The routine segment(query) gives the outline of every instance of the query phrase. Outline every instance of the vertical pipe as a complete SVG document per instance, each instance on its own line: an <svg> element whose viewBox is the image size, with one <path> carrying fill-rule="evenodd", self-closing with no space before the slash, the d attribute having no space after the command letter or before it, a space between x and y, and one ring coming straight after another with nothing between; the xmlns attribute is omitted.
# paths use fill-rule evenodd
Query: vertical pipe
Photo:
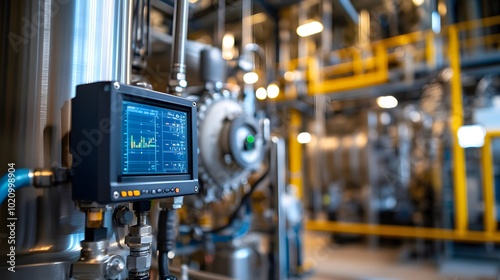
<svg viewBox="0 0 500 280"><path fill-rule="evenodd" d="M321 34L321 53L323 59L332 49L332 1L330 0L322 0L322 21L324 28L323 32Z"/></svg>
<svg viewBox="0 0 500 280"><path fill-rule="evenodd" d="M376 112L370 109L366 114L367 136L368 139L366 148L367 152L367 163L369 167L367 171L368 182L368 186L366 196L368 198L363 205L367 212L367 219L369 224L379 224L379 219L378 212L376 211L378 202L377 201L377 191L375 188L379 183L379 174L381 170L378 165L377 154L375 143L378 132L377 130L378 122L378 116ZM369 243L371 248L377 248L379 243L378 237L374 236L369 238Z"/></svg>
<svg viewBox="0 0 500 280"><path fill-rule="evenodd" d="M431 69L435 69L436 67L436 50L435 35L433 31L432 30L428 30L425 34L425 43L426 47L425 51L426 55L426 60L427 66Z"/></svg>
<svg viewBox="0 0 500 280"><path fill-rule="evenodd" d="M286 158L285 151L285 144L284 140L277 137L273 137L271 147L271 167L270 174L273 174L272 183L275 189L274 194L274 200L276 209L277 221L278 219L277 227L274 238L275 250L274 254L275 258L275 277L274 279L288 279L286 256L286 232L286 211L284 211L282 198L285 192L285 180L286 176L285 165Z"/></svg>
<svg viewBox="0 0 500 280"><path fill-rule="evenodd" d="M252 17L252 1L250 0L243 0L242 3L242 46L244 47L249 44L252 43L252 28L253 28L251 15Z"/></svg>
<svg viewBox="0 0 500 280"><path fill-rule="evenodd" d="M291 35L289 30L290 28L290 20L286 17L282 17L279 21L279 34L280 38L279 51L279 68L283 73L287 71L292 71L290 63L291 52L290 48L290 44L291 40L290 39Z"/></svg>
<svg viewBox="0 0 500 280"><path fill-rule="evenodd" d="M451 78L451 107L452 112L451 121L451 127L453 142L453 178L455 201L455 226L457 231L466 231L468 226L467 194L465 156L464 149L458 144L458 129L462 126L463 122L462 86L461 81L460 54L458 32L455 26L450 26L449 31L449 48L450 64L453 74Z"/></svg>
<svg viewBox="0 0 500 280"><path fill-rule="evenodd" d="M178 95L182 95L187 84L186 77L185 50L187 35L188 12L189 6L188 0L176 0L174 9L173 32L173 43L171 57L170 78L167 91L171 94Z"/></svg>
<svg viewBox="0 0 500 280"><path fill-rule="evenodd" d="M288 134L289 141L288 145L290 180L290 184L296 186L297 190L297 195L298 199L303 199L303 190L302 167L303 157L301 144L296 139L302 125L301 116L300 112L294 109L289 113L291 114L290 118L289 136Z"/></svg>
<svg viewBox="0 0 500 280"><path fill-rule="evenodd" d="M252 43L252 31L253 27L252 20L252 0L243 0L242 3L242 49L242 53L246 53L248 59L254 64L255 62L254 58L252 53L244 49ZM243 104L245 111L249 114L255 111L255 101L254 90L253 86L245 83L243 87L244 95L244 104ZM261 57L264 59L266 57Z"/></svg>
<svg viewBox="0 0 500 280"><path fill-rule="evenodd" d="M306 71L308 62L306 58L308 54L307 46L309 38L305 37L299 37L298 42L298 51L297 49L298 57L298 71ZM306 23L307 19L307 12L309 8L309 4L305 1L301 1L298 5L298 9L293 9L298 15L298 25ZM308 90L306 81L302 80L296 84L298 96L306 95Z"/></svg>
<svg viewBox="0 0 500 280"><path fill-rule="evenodd" d="M217 46L222 49L222 44L223 38L225 31L225 15L226 9L225 4L226 0L219 0L218 3L218 10L217 12L218 16L217 22L216 41L214 45Z"/></svg>
<svg viewBox="0 0 500 280"><path fill-rule="evenodd" d="M126 1L120 2L123 6L121 10L121 21L123 25L121 29L122 43L119 47L121 48L120 55L121 53L119 76L120 74L120 82L130 84L131 80L132 53L132 28L133 6L133 0Z"/></svg>
<svg viewBox="0 0 500 280"><path fill-rule="evenodd" d="M290 27L291 23L289 17L290 12L289 10L285 12L281 12L279 23L279 46L278 57L279 69L281 73L285 73L288 71L294 71L295 66L292 66L290 62L291 54L290 44L291 40L291 36ZM292 91L297 92L293 89L295 89L294 83L289 83L289 80L288 83L285 83L284 90L284 98L293 98L296 96L291 96Z"/></svg>
<svg viewBox="0 0 500 280"><path fill-rule="evenodd" d="M368 11L366 10L361 10L359 14L358 27L358 37L357 39L359 47L364 48L368 46L370 42L370 31L371 33L370 15Z"/></svg>
<svg viewBox="0 0 500 280"><path fill-rule="evenodd" d="M493 160L491 152L492 137L487 133L484 140L484 144L481 150L482 155L481 160L482 158L483 182L483 187L484 209L484 228L487 233L492 233L496 230L495 209L495 203L493 167Z"/></svg>

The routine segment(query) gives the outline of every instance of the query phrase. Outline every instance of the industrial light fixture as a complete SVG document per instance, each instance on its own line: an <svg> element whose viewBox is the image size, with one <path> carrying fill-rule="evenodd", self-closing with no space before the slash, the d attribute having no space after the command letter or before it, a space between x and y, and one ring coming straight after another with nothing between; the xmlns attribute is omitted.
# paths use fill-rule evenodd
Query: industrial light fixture
<svg viewBox="0 0 500 280"><path fill-rule="evenodd" d="M285 80L289 82L293 82L295 79L295 75L294 71L286 71L284 74L284 76Z"/></svg>
<svg viewBox="0 0 500 280"><path fill-rule="evenodd" d="M482 126L478 125L466 125L459 128L457 133L459 145L463 148L481 148L484 144L484 139L486 134L486 130Z"/></svg>
<svg viewBox="0 0 500 280"><path fill-rule="evenodd" d="M223 38L223 42L222 43L223 47L230 48L232 48L233 47L235 43L235 39L233 34L229 33L226 33Z"/></svg>
<svg viewBox="0 0 500 280"><path fill-rule="evenodd" d="M273 99L277 97L278 97L279 93L280 93L280 89L278 85L274 83L271 83L267 88L267 97L271 98L269 99Z"/></svg>
<svg viewBox="0 0 500 280"><path fill-rule="evenodd" d="M439 34L441 30L441 16L437 11L433 11L431 14L431 27L433 31L435 34Z"/></svg>
<svg viewBox="0 0 500 280"><path fill-rule="evenodd" d="M301 37L306 37L315 34L320 33L323 29L323 24L317 21L313 20L314 21L309 21L299 26L296 30L297 34Z"/></svg>
<svg viewBox="0 0 500 280"><path fill-rule="evenodd" d="M381 108L387 109L394 108L398 105L398 100L393 96L381 96L376 99L377 105Z"/></svg>
<svg viewBox="0 0 500 280"><path fill-rule="evenodd" d="M258 80L259 78L257 73L253 72L248 72L243 75L243 79L246 84L255 84Z"/></svg>
<svg viewBox="0 0 500 280"><path fill-rule="evenodd" d="M414 5L417 6L421 6L424 2L426 0L413 0Z"/></svg>
<svg viewBox="0 0 500 280"><path fill-rule="evenodd" d="M266 99L267 95L267 92L265 88L264 87L260 87L256 90L255 94L256 98L260 100L262 100Z"/></svg>
<svg viewBox="0 0 500 280"><path fill-rule="evenodd" d="M300 132L297 137L297 141L301 144L305 144L310 143L312 138L310 134L311 133L305 132Z"/></svg>
<svg viewBox="0 0 500 280"><path fill-rule="evenodd" d="M225 60L230 60L234 58L233 50L235 42L235 40L234 35L230 33L226 33L223 38L222 43L222 55Z"/></svg>
<svg viewBox="0 0 500 280"><path fill-rule="evenodd" d="M445 3L444 2L440 2L438 5L438 8L439 14L443 16L446 15L447 11L447 7Z"/></svg>

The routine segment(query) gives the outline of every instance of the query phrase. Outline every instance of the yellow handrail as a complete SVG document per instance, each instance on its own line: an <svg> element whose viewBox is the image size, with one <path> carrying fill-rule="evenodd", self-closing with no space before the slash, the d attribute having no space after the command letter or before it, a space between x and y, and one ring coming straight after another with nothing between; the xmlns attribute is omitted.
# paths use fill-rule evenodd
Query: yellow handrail
<svg viewBox="0 0 500 280"><path fill-rule="evenodd" d="M486 136L485 134L484 144L481 150L481 160L483 175L483 186L484 208L484 225L485 231L491 234L497 230L496 225L496 214L495 203L493 163L493 159L491 147L492 145L492 139L500 137L500 131L487 131Z"/></svg>
<svg viewBox="0 0 500 280"><path fill-rule="evenodd" d="M376 46L382 46L385 50L385 54L388 58L385 63L397 61L397 56L393 50L406 45L421 43L425 47L424 56L414 56L421 62L426 64L428 69L434 69L436 66L436 55L437 51L435 47L436 37L444 38L448 35L448 45L449 43L450 30L456 33L492 26L500 25L500 16L493 17L459 23L444 27L442 32L438 35L434 34L431 30L414 32L372 42L372 48L368 50L361 50L358 46L353 46L338 50L333 51L328 55L337 57L341 62L334 65L327 65L320 68L308 68L307 71L312 71L320 76L314 77L319 81L316 81L315 86L309 88L315 91L308 94L323 94L327 93L371 86L381 83L380 77L389 75L380 73L372 75L362 76L373 71L378 65L374 64L380 52L374 52ZM482 45L490 45L494 43L500 42L500 34L490 34L477 38L458 38L460 49L467 49L473 46ZM311 57L303 57L290 60L287 70L296 70L300 64L311 61ZM367 56L361 56L362 51L369 55ZM339 86L332 86L333 83L339 83ZM443 41L447 51L446 41ZM359 85L354 85L361 82Z"/></svg>
<svg viewBox="0 0 500 280"><path fill-rule="evenodd" d="M455 217L455 229L434 229L393 226L357 224L352 225L343 223L310 221L306 227L310 229L340 232L408 237L435 238L463 241L486 242L500 242L500 235L497 235L491 148L492 137L500 137L500 132L488 132L485 139L485 144L482 150L483 186L485 211L484 218L485 232L472 231L468 229L468 213L465 156L464 149L458 144L458 130L463 124L463 114L460 53L476 46L489 46L500 42L500 33L489 34L471 39L469 32L462 38L463 32L498 25L500 25L500 16L487 18L454 24L443 28L442 34L435 34L431 31L419 31L373 42L371 47L367 51L368 56L363 57L359 48L351 47L331 52L342 59L342 63L324 66L320 69L316 58L312 57L307 58L309 90L309 94L314 95L367 87L388 81L390 63L396 62L398 58L395 50L399 47L411 44L422 43L425 47L424 53L419 55L420 61L425 63L429 69L436 69L436 55L438 51L435 47L436 40L442 40L443 49L453 74L450 82L451 86L451 101L452 109L450 123L453 140L453 174ZM352 61L345 61L348 57Z"/></svg>
<svg viewBox="0 0 500 280"><path fill-rule="evenodd" d="M458 34L458 30L453 27L449 27L449 48L450 66L452 71L451 86L451 129L453 140L453 178L455 201L454 200L455 210L455 226L458 231L466 231L468 226L467 195L466 179L465 156L464 149L458 144L458 130L463 124L463 114L461 73L460 60L460 55Z"/></svg>
<svg viewBox="0 0 500 280"><path fill-rule="evenodd" d="M345 233L365 235L372 235L393 237L431 239L440 240L449 240L465 242L489 242L500 243L500 234L491 234L481 231L468 231L460 232L452 229L430 228L406 226L364 224L360 223L354 223L327 221L307 221L304 227L308 230L321 231L337 233Z"/></svg>

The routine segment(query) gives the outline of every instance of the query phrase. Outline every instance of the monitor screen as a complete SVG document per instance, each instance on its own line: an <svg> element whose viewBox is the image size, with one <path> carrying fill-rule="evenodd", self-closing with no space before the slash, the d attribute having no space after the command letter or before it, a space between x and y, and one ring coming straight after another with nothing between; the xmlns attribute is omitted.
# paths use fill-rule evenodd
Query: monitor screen
<svg viewBox="0 0 500 280"><path fill-rule="evenodd" d="M187 112L180 111L146 104L123 100L122 123L122 130L123 134L122 141L123 145L122 166L122 175L154 175L177 174L187 174L189 169L188 158L189 149L188 146L188 121Z"/></svg>

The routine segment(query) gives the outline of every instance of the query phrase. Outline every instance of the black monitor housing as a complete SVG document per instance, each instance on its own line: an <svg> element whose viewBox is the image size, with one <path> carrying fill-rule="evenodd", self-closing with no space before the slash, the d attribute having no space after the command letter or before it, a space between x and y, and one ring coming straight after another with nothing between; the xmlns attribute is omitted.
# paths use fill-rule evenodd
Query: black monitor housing
<svg viewBox="0 0 500 280"><path fill-rule="evenodd" d="M197 128L196 103L191 100L146 89L113 82L98 82L77 86L76 97L72 99L72 112L70 144L70 151L73 157L72 172L72 180L73 200L96 202L103 204L139 200L147 200L195 194L199 192L197 164Z"/></svg>

